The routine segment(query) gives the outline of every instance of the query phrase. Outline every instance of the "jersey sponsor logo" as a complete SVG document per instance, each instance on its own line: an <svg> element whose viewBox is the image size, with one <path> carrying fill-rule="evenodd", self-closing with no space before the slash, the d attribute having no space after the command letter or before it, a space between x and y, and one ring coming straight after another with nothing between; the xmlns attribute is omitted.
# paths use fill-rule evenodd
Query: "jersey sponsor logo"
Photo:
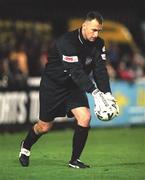
<svg viewBox="0 0 145 180"><path fill-rule="evenodd" d="M87 65L91 64L92 60L92 58L90 57L86 57L85 65Z"/></svg>
<svg viewBox="0 0 145 180"><path fill-rule="evenodd" d="M71 63L78 62L78 57L76 56L67 56L63 55L63 61Z"/></svg>

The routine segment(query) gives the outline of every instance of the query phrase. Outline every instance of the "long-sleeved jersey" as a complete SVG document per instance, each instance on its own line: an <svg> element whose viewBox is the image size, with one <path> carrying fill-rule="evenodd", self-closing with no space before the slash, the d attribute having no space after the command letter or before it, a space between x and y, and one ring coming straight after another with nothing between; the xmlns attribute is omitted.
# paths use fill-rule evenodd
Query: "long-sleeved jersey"
<svg viewBox="0 0 145 180"><path fill-rule="evenodd" d="M55 41L50 49L48 59L48 63L46 66L44 73L45 73L54 81L59 85L62 87L63 86L67 86L67 83L72 84L79 87L89 93L91 93L96 87L97 86L99 90L103 91L104 92L109 92L111 91L109 81L109 79L106 67L106 58L104 42L100 37L97 38L95 42L90 42L85 40L82 35L81 30L82 29L76 29L76 30L69 32L66 33L56 40ZM90 73L91 73L94 80L93 82L91 78L89 77Z"/></svg>

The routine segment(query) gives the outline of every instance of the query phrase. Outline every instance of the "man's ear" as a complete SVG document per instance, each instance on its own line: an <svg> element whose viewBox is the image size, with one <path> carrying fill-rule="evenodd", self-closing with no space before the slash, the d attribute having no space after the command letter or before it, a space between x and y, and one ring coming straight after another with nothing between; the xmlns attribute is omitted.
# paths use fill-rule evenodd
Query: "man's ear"
<svg viewBox="0 0 145 180"><path fill-rule="evenodd" d="M82 24L82 28L85 29L86 29L86 22L85 22Z"/></svg>

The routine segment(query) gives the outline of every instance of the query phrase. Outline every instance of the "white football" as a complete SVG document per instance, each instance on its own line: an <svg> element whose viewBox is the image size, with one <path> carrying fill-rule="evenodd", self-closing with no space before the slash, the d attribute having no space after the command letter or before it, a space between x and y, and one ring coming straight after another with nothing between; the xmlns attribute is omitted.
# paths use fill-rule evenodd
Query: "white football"
<svg viewBox="0 0 145 180"><path fill-rule="evenodd" d="M104 102L99 103L95 106L94 111L99 120L104 121L109 121L111 120L118 115L119 111L119 108L116 102L112 101L107 101L107 103L102 103Z"/></svg>

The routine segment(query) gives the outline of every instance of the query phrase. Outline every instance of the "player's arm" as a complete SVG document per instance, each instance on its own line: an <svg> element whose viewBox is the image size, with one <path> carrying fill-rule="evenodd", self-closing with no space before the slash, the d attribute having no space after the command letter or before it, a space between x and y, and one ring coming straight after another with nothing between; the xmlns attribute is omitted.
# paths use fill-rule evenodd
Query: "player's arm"
<svg viewBox="0 0 145 180"><path fill-rule="evenodd" d="M98 52L96 52L94 59L93 74L94 80L97 86L101 91L105 93L107 92L111 92L110 84L109 80L109 76L107 71L106 64L107 61L105 48L103 40L99 43L101 44L100 47L100 51Z"/></svg>
<svg viewBox="0 0 145 180"><path fill-rule="evenodd" d="M101 92L93 93L96 107L100 106L98 102L103 102L105 104L112 103L116 110L114 115L117 116L119 112L119 108L116 100L112 94L111 91L109 77L106 66L107 59L106 56L106 52L104 44L104 42L101 38L100 41L100 51L98 51L96 52L94 60L93 73L94 80L96 84L99 89L99 90L103 92L103 94L101 94Z"/></svg>

